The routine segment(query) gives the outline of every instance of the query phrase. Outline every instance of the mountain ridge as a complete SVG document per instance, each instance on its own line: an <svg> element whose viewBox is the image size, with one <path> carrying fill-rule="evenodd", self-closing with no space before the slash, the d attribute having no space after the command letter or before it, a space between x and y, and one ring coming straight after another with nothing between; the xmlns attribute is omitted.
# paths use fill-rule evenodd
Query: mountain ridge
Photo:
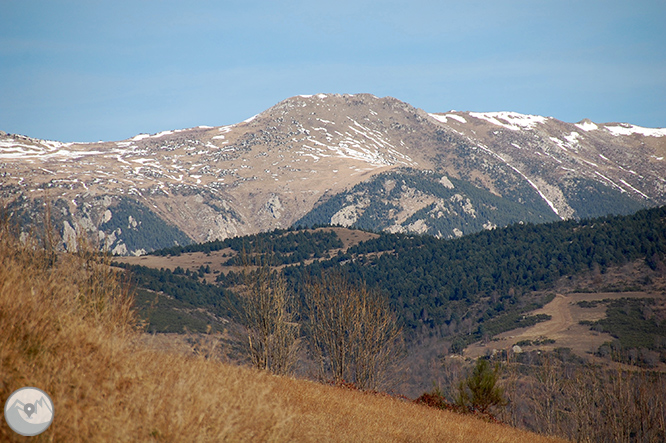
<svg viewBox="0 0 666 443"><path fill-rule="evenodd" d="M3 171L0 192L13 214L33 214L35 197L59 201L60 219L57 228L63 238L63 247L73 248L77 231L84 230L100 238L102 246L118 254L134 254L193 241L206 241L288 227L321 208L333 196L351 198L324 222L345 225L354 211L361 219L368 206L358 202L385 199L388 219L368 228L437 234L435 215L423 209L430 205L448 218L458 216L440 209L462 202L478 212L482 203L457 192L445 199L422 189L406 187L395 200L367 192L350 197L353 188L392 171L418 171L439 174L443 183L452 179L501 198L502 205L519 204L543 217L576 218L604 215L618 210L614 201L621 201L620 213L666 203L666 130L612 123L598 124L586 120L569 124L550 117L532 116L511 112L461 112L429 113L391 97L379 98L370 94L321 94L291 97L240 123L215 127L206 126L138 135L122 141L78 144L45 141L0 133L0 165ZM491 213L478 226L506 225ZM114 208L130 200L138 209L119 213ZM170 232L157 243L147 240L151 232ZM101 226L116 214L123 219L111 229ZM126 236L139 228L147 232L131 240ZM526 221L517 215L508 222ZM457 235L449 230L441 236Z"/></svg>

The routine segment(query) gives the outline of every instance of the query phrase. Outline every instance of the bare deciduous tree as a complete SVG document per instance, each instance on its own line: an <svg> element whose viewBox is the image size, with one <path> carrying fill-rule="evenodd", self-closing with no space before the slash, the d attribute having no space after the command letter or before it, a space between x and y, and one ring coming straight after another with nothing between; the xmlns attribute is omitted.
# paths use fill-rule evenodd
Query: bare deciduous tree
<svg viewBox="0 0 666 443"><path fill-rule="evenodd" d="M305 311L308 317L308 330L311 347L320 369L320 377L325 378L331 377L335 382L349 381L364 389L373 389L382 384L388 367L398 356L401 340L401 331L386 299L381 295L371 291L363 285L353 285L338 272L323 275L321 280L307 284L305 299Z"/></svg>
<svg viewBox="0 0 666 443"><path fill-rule="evenodd" d="M245 285L247 290L242 298L244 322L248 332L248 348L251 361L256 368L270 371L277 374L291 374L296 361L296 355L299 344L300 325L294 321L293 301L283 276L277 272L273 272L265 265L252 272L246 271Z"/></svg>
<svg viewBox="0 0 666 443"><path fill-rule="evenodd" d="M516 392L512 392L509 397L513 405L507 412L512 414L508 421L536 432L560 436L576 441L595 441L622 442L626 441L663 442L666 437L666 377L663 373L646 371L641 369L625 370L619 367L614 369L589 363L567 363L546 354L535 366L516 362L509 363L518 378L512 385Z"/></svg>

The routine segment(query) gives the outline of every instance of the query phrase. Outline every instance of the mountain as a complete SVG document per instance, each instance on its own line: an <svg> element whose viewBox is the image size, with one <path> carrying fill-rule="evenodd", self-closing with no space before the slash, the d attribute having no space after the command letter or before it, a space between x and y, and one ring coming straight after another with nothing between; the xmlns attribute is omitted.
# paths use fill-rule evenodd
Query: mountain
<svg viewBox="0 0 666 443"><path fill-rule="evenodd" d="M426 233L442 237L452 237L517 222L537 222L625 213L666 203L666 129L653 129L618 123L596 124L586 120L573 124L551 118L506 112L484 113L466 112L428 113L396 99L365 94L354 95L322 94L292 97L246 121L228 126L195 128L140 135L118 142L62 143L0 133L0 192L11 216L26 223L39 223L44 202L51 202L50 218L69 249L74 247L78 229L96 234L102 245L117 254L137 254L169 246L221 239L287 227L322 223L389 231Z"/></svg>

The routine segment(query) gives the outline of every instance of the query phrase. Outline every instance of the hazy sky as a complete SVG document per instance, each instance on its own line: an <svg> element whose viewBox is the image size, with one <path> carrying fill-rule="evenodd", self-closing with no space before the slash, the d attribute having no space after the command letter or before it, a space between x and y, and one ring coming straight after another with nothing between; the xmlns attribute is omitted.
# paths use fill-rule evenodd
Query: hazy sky
<svg viewBox="0 0 666 443"><path fill-rule="evenodd" d="M513 0L493 1L373 1L369 0L305 1L206 1L98 0L64 1L0 0L0 130L60 141L120 140L138 134L203 125L215 126L236 123L262 111L284 99L297 94L369 92L378 96L392 96L432 113L452 110L509 111L550 116L573 123L587 117L596 122L620 121L651 127L666 127L666 1Z"/></svg>

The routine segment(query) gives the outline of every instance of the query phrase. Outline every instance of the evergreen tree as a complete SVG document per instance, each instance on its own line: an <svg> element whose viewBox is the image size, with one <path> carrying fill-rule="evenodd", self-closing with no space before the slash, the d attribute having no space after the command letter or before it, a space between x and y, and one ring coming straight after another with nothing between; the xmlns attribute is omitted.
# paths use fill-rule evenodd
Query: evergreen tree
<svg viewBox="0 0 666 443"><path fill-rule="evenodd" d="M483 414L489 413L491 407L496 406L506 406L503 389L497 383L499 376L499 363L492 370L488 359L479 358L473 371L465 380L460 382L456 402L459 406L478 411Z"/></svg>

